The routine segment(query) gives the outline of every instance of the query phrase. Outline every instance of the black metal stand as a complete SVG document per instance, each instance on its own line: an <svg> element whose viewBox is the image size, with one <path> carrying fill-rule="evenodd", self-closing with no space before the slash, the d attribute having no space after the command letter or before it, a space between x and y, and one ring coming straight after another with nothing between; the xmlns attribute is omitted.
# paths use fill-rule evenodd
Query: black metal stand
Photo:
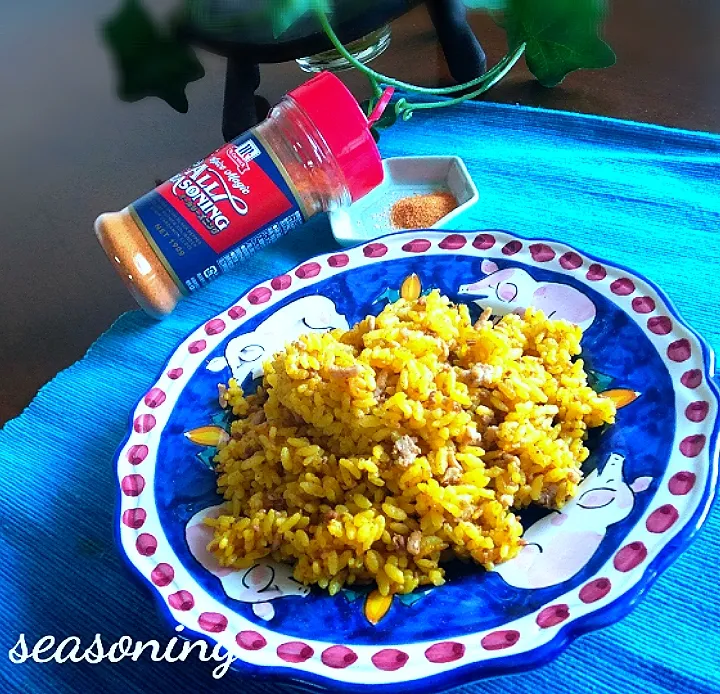
<svg viewBox="0 0 720 694"><path fill-rule="evenodd" d="M484 74L487 68L486 56L481 46L467 20L467 12L462 0L427 0L427 6L452 77L459 83L468 82Z"/></svg>
<svg viewBox="0 0 720 694"><path fill-rule="evenodd" d="M229 56L227 62L222 128L224 140L230 141L258 122L255 92L260 84L260 73L259 66L248 59L236 56Z"/></svg>
<svg viewBox="0 0 720 694"><path fill-rule="evenodd" d="M459 83L467 82L484 74L486 70L486 56L467 21L465 6L461 0L427 0L427 5L452 77ZM223 113L223 135L226 141L230 141L254 125L263 118L267 109L267 101L254 95L260 84L259 65L246 53L238 54L228 53L228 58ZM298 52L297 57L313 53Z"/></svg>

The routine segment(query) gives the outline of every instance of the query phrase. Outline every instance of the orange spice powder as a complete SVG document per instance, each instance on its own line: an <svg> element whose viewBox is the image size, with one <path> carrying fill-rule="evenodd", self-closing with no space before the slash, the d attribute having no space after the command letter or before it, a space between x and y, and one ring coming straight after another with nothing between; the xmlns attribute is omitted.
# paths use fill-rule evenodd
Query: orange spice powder
<svg viewBox="0 0 720 694"><path fill-rule="evenodd" d="M421 229L430 227L458 206L456 198L450 192L436 192L428 194L411 196L398 200L391 209L391 222L396 229Z"/></svg>

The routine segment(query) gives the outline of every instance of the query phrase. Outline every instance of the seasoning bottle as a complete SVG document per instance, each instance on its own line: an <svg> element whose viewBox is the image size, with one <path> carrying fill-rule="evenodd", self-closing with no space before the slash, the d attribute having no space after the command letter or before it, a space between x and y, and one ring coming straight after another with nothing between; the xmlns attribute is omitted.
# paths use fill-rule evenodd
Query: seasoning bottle
<svg viewBox="0 0 720 694"><path fill-rule="evenodd" d="M161 318L170 313L183 296L195 291L317 213L353 203L382 182L383 172L380 155L369 128L368 119L344 84L331 73L321 73L288 94L271 111L266 120L172 178L121 211L103 214L95 221L95 232L102 246L140 306L153 317Z"/></svg>

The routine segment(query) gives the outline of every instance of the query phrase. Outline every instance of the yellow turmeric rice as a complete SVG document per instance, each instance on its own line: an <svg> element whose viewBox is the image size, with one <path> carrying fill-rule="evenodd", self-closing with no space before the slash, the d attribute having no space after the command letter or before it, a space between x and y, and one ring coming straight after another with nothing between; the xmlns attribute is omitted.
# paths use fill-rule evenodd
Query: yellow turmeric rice
<svg viewBox="0 0 720 694"><path fill-rule="evenodd" d="M473 325L467 308L435 292L413 301L400 300L348 330L306 334L265 363L263 385L247 398L232 379L223 396L234 415L230 439L217 454L218 487L226 502L222 516L205 521L215 528L209 548L224 566L246 568L264 556L293 564L295 579L337 592L344 585L375 582L382 595L409 592L419 586L444 583L443 563L454 557L470 558L489 569L519 552L523 528L514 511L534 502L558 509L577 492L581 465L588 455L585 440L588 428L614 422L615 404L589 388L580 354L581 329L564 321L548 320L540 311L528 309L524 316L507 315L495 325L486 313Z"/></svg>

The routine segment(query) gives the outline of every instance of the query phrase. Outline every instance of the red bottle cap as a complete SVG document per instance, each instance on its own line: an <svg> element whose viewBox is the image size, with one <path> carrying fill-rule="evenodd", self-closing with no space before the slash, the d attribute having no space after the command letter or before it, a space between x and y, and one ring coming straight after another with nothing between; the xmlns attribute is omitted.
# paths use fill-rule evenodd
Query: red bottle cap
<svg viewBox="0 0 720 694"><path fill-rule="evenodd" d="M295 89L289 92L289 96L297 102L315 124L343 172L353 202L362 197L383 181L383 170L379 151L370 131L368 120L357 101L339 78L328 72L322 72Z"/></svg>

